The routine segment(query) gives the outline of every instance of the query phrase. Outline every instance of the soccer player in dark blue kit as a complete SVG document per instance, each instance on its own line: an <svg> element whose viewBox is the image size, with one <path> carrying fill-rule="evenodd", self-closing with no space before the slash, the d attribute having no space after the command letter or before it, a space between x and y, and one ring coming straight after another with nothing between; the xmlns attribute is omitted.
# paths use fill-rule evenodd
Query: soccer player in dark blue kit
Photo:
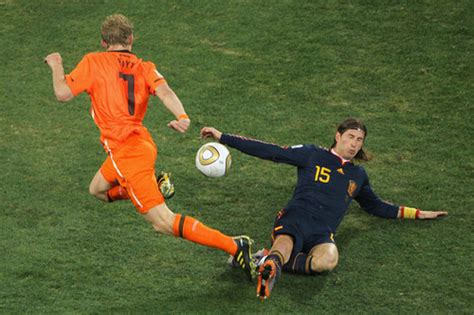
<svg viewBox="0 0 474 315"><path fill-rule="evenodd" d="M257 296L263 299L269 297L274 285L280 276L282 270L302 274L311 274L334 270L338 262L338 250L335 244L334 236L352 200L355 199L366 212L384 218L423 219L432 219L448 214L444 211L424 211L414 208L391 204L382 200L372 191L367 174L362 166L354 164L354 160L369 160L362 147L368 132L363 122L354 118L348 118L338 126L333 145L328 149L312 145L298 145L290 147L284 147L234 135L224 134L212 127L204 127L201 131L202 138L213 138L244 153L271 161L297 166L297 183L292 198L284 209L279 212L275 221L272 234L273 242L269 253L260 260L258 268Z"/></svg>

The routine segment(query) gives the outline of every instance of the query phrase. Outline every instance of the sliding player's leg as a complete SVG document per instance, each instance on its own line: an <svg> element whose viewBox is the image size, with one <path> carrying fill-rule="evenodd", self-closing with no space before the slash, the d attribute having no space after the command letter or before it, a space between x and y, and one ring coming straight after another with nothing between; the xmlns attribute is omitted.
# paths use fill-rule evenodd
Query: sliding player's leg
<svg viewBox="0 0 474 315"><path fill-rule="evenodd" d="M309 248L309 251L306 249L292 255L288 263L284 265L283 270L286 272L290 272L300 274L305 274L309 275L333 270L336 266L338 262L338 250L334 240L334 237L332 233L314 235L307 241L305 248Z"/></svg>
<svg viewBox="0 0 474 315"><path fill-rule="evenodd" d="M326 271L332 271L337 265L339 256L337 246L333 243L324 243L315 246L311 250L309 254L310 261L309 264L313 273L320 273Z"/></svg>
<svg viewBox="0 0 474 315"><path fill-rule="evenodd" d="M293 255L302 251L304 246L306 231L312 228L311 217L304 211L300 211L297 209L282 209L277 215L275 220L272 234L273 242L270 252L266 259L259 263L259 274L257 288L257 295L262 299L268 298L273 288L281 273L283 266L287 264Z"/></svg>
<svg viewBox="0 0 474 315"><path fill-rule="evenodd" d="M258 268L257 291L257 297L264 299L268 298L274 286L281 274L282 267L289 259L293 250L294 244L293 237L286 234L277 235L269 252L268 256L264 257L259 264Z"/></svg>

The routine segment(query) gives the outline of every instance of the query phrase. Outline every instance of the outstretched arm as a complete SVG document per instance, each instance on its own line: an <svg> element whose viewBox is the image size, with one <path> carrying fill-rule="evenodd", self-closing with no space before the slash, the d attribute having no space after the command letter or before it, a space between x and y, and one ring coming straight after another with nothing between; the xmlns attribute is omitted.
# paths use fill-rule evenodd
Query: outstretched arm
<svg viewBox="0 0 474 315"><path fill-rule="evenodd" d="M449 215L447 211L425 211L418 209L409 207L401 206L399 208L398 214L397 218L410 219L435 219L439 217L445 216Z"/></svg>
<svg viewBox="0 0 474 315"><path fill-rule="evenodd" d="M368 177L367 177L359 194L354 198L361 206L367 212L377 216L388 218L413 219L434 219L443 216L447 216L449 212L443 211L423 211L419 209L403 206L397 206L382 200L374 193L370 185Z"/></svg>
<svg viewBox="0 0 474 315"><path fill-rule="evenodd" d="M155 93L160 99L165 106L176 118L168 123L168 127L169 127L181 133L186 132L190 124L190 120L185 111L183 106L181 102L173 90L169 87L166 82L161 84L156 88Z"/></svg>
<svg viewBox="0 0 474 315"><path fill-rule="evenodd" d="M64 68L63 68L61 55L58 53L52 53L45 57L44 62L48 64L52 71L52 77L54 92L56 97L58 101L62 101L63 102L71 100L74 96L71 90L67 84L64 73Z"/></svg>
<svg viewBox="0 0 474 315"><path fill-rule="evenodd" d="M212 127L205 127L201 129L200 133L202 138L212 138L218 141L220 141L222 134L220 131Z"/></svg>
<svg viewBox="0 0 474 315"><path fill-rule="evenodd" d="M224 134L215 128L209 127L205 127L201 129L201 136L204 138L212 138L219 141L244 153L253 156L266 160L270 160L274 162L290 164L296 166L305 166L307 162L311 150L306 146L301 145L292 147L282 147L278 145L264 142L258 140L245 138L237 135Z"/></svg>

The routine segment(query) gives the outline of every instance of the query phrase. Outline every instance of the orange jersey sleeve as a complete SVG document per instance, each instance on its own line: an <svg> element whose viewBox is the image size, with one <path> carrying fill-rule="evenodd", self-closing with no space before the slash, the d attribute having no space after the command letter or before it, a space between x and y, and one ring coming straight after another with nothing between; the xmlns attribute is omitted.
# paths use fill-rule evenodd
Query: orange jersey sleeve
<svg viewBox="0 0 474 315"><path fill-rule="evenodd" d="M82 92L87 91L91 87L93 75L92 77L91 72L91 65L90 61L88 57L90 55L86 55L69 75L66 75L66 82L70 88L73 94L76 96Z"/></svg>
<svg viewBox="0 0 474 315"><path fill-rule="evenodd" d="M163 76L157 71L156 67L153 63L149 62L145 62L147 63L144 63L144 67L147 69L145 79L147 83L150 88L150 92L155 95L155 91L158 86L166 82Z"/></svg>

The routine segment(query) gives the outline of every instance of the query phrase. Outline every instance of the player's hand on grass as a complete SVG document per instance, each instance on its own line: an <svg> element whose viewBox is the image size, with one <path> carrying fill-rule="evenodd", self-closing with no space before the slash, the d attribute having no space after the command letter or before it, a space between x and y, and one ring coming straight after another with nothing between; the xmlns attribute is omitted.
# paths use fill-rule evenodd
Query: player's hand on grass
<svg viewBox="0 0 474 315"><path fill-rule="evenodd" d="M201 129L200 134L202 138L213 138L216 140L220 140L222 135L222 132L212 127L205 127Z"/></svg>
<svg viewBox="0 0 474 315"><path fill-rule="evenodd" d="M439 217L445 216L449 215L447 211L424 211L420 210L418 217L418 219L435 219Z"/></svg>
<svg viewBox="0 0 474 315"><path fill-rule="evenodd" d="M169 127L181 133L185 133L189 127L190 123L190 119L184 118L185 119L173 120L168 123L168 127Z"/></svg>
<svg viewBox="0 0 474 315"><path fill-rule="evenodd" d="M60 54L56 52L54 53L52 53L45 57L44 62L48 64L51 68L52 67L59 65L62 65L62 58Z"/></svg>

